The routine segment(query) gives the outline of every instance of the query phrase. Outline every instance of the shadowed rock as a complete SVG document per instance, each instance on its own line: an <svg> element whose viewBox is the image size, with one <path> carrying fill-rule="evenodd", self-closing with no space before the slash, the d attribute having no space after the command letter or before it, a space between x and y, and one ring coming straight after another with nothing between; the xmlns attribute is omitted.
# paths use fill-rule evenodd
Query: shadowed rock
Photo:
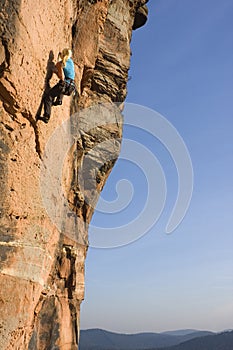
<svg viewBox="0 0 233 350"><path fill-rule="evenodd" d="M144 6L139 7L136 12L134 21L133 26L133 30L135 30L141 27L146 23L148 16L148 9L147 5L142 5Z"/></svg>

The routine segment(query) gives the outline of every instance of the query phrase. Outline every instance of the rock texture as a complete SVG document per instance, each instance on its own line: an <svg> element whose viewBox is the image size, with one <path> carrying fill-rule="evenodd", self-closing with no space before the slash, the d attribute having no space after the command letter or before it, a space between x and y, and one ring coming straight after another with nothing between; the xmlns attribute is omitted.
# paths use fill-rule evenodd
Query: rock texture
<svg viewBox="0 0 233 350"><path fill-rule="evenodd" d="M126 86L130 61L130 44L132 29L140 26L146 21L145 0L62 0L58 2L43 0L0 0L0 176L1 180L0 225L0 349L35 350L59 349L64 350L78 349L79 339L79 318L80 304L84 297L84 266L88 245L88 228L99 193L102 189L119 153L122 130L121 104L126 97ZM76 78L79 94L74 97L65 97L62 107L54 107L49 125L34 119L40 109L42 92L57 81L51 74L58 52L66 46L72 47L76 70ZM119 108L115 107L112 102L118 102ZM58 187L63 190L57 192Z"/></svg>

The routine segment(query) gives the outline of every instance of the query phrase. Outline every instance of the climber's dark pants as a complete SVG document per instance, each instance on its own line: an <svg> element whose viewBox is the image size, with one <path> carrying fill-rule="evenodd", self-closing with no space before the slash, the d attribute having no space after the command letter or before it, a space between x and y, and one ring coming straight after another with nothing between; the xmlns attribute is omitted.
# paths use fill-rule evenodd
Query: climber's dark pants
<svg viewBox="0 0 233 350"><path fill-rule="evenodd" d="M62 101L63 95L61 91L62 87L60 83L58 83L46 93L45 93L43 98L44 108L44 118L45 116L48 120L50 118L51 112L51 108L56 97L61 101Z"/></svg>

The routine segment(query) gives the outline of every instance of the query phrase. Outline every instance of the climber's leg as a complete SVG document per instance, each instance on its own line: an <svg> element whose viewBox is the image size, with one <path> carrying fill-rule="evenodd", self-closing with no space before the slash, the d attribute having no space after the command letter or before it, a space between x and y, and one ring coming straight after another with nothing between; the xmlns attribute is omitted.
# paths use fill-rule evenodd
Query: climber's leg
<svg viewBox="0 0 233 350"><path fill-rule="evenodd" d="M43 101L44 99L44 117L46 118L50 118L51 113L51 109L53 102L55 98L55 97L60 96L60 86L58 82L47 94L45 94Z"/></svg>
<svg viewBox="0 0 233 350"><path fill-rule="evenodd" d="M44 115L42 116L38 115L36 116L36 120L41 120L45 122L46 123L48 123L49 120L51 115L51 110L55 97L57 97L61 95L61 87L58 83L46 93L44 94L43 99L44 111Z"/></svg>

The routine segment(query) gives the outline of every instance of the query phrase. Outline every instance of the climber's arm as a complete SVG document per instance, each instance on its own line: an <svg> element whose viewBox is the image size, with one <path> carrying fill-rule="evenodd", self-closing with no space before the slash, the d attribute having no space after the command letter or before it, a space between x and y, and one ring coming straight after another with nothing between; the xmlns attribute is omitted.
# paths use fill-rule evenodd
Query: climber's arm
<svg viewBox="0 0 233 350"><path fill-rule="evenodd" d="M62 66L62 63L59 61L58 63L57 61L56 68L55 72L60 80L64 80L64 74Z"/></svg>

